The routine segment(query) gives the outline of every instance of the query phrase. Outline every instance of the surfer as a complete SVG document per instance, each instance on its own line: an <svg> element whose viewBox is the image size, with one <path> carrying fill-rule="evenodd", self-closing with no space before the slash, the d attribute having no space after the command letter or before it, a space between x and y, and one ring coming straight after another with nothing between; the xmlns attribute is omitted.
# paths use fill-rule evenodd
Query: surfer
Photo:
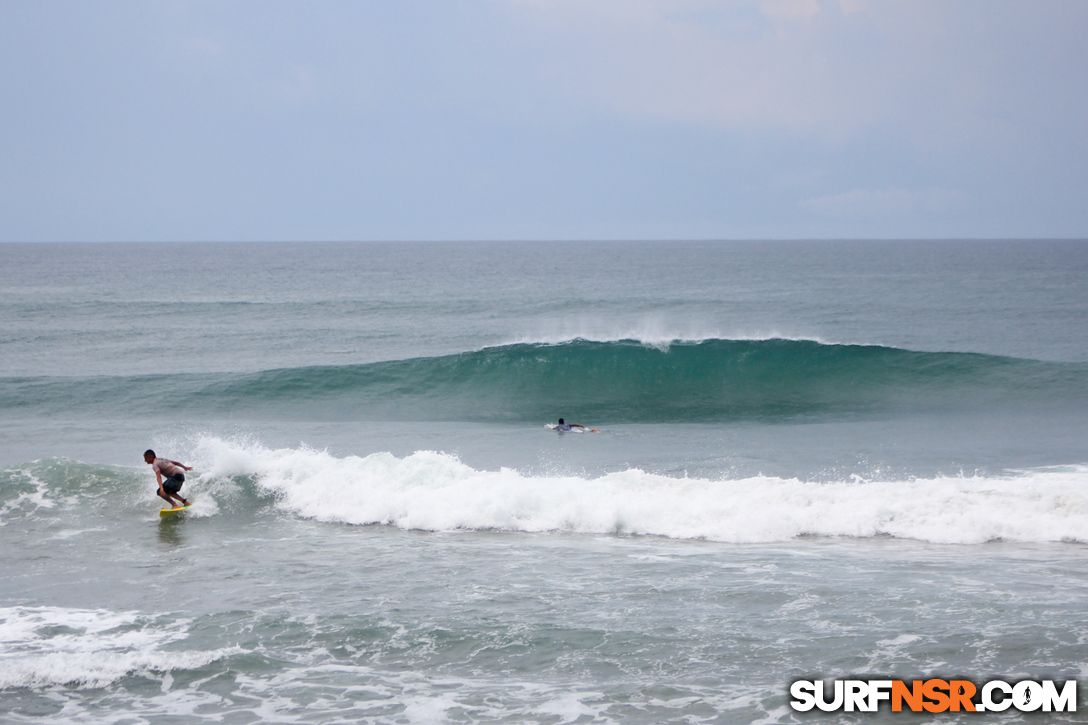
<svg viewBox="0 0 1088 725"><path fill-rule="evenodd" d="M189 501L180 496L179 491L185 479L182 469L186 471L191 471L193 467L189 467L179 462L166 459L158 458L153 450L149 449L144 454L144 460L154 468L158 486L157 495L165 500L174 509L190 505ZM180 505L176 504L175 500L180 501Z"/></svg>
<svg viewBox="0 0 1088 725"><path fill-rule="evenodd" d="M587 428L583 425L577 424L571 424L565 423L563 418L559 418L555 430L560 431L570 431L574 428L581 428L583 431Z"/></svg>

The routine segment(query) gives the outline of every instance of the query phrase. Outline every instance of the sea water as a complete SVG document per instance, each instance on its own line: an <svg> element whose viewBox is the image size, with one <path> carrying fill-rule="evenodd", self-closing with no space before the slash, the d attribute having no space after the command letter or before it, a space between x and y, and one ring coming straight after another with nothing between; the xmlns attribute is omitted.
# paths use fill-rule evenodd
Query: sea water
<svg viewBox="0 0 1088 725"><path fill-rule="evenodd" d="M1054 242L925 242L0 245L0 721L107 723L746 723L808 720L912 722L932 718L881 712L807 716L790 708L789 684L799 678L1075 679L1088 668L1088 287L1088 243ZM142 452L148 448L194 467L183 489L192 510L164 519ZM598 433L557 433L544 427L562 417ZM1084 722L1081 712L1033 716ZM979 715L945 714L942 721L981 721ZM986 720L1018 721L1015 709Z"/></svg>

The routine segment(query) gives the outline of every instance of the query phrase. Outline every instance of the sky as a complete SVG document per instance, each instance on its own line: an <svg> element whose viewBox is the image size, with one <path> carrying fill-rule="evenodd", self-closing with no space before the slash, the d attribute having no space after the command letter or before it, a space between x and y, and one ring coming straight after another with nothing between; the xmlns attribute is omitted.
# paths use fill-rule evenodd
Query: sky
<svg viewBox="0 0 1088 725"><path fill-rule="evenodd" d="M1088 4L1083 0L471 0L448 1L114 0L59 2L0 1L0 241L551 240L648 239L988 238L1088 238Z"/></svg>

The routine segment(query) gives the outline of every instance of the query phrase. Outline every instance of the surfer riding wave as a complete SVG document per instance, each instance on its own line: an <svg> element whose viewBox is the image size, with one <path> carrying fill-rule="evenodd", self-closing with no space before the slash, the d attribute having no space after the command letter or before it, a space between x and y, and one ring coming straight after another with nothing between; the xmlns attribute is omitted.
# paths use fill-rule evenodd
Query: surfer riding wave
<svg viewBox="0 0 1088 725"><path fill-rule="evenodd" d="M179 491L185 480L183 471L191 471L193 467L189 467L179 462L166 459L158 458L153 450L149 449L144 454L144 461L152 466L156 476L158 486L157 495L165 500L174 509L190 506L190 502L180 496Z"/></svg>

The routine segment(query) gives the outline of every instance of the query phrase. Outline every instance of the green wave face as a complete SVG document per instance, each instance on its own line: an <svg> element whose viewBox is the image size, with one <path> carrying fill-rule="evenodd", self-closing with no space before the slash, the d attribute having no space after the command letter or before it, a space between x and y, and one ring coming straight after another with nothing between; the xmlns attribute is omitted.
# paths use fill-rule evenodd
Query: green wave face
<svg viewBox="0 0 1088 725"><path fill-rule="evenodd" d="M214 395L291 402L319 398L345 413L349 404L399 419L508 420L550 420L559 416L609 422L688 422L861 414L893 409L980 405L1029 400L1062 399L1079 392L1088 376L1084 366L1040 362L973 354L916 352L877 346L832 345L792 340L738 341L716 339L654 348L634 341L596 342L577 340L560 344L515 344L448 356L358 366L271 371L226 384Z"/></svg>
<svg viewBox="0 0 1088 725"><path fill-rule="evenodd" d="M1053 363L968 353L928 353L876 346L840 345L788 340L739 341L714 339L655 347L633 341L512 344L446 356L346 366L281 369L261 373L77 379L36 378L0 380L0 409L30 407L72 411L73 402L91 411L145 412L151 407L167 406L206 415L274 416L303 419L518 421L550 421L560 416L596 425L620 422L695 422L839 417L908 410L975 409L990 406L1052 406L1084 403L1088 386L1088 366L1077 363Z"/></svg>

